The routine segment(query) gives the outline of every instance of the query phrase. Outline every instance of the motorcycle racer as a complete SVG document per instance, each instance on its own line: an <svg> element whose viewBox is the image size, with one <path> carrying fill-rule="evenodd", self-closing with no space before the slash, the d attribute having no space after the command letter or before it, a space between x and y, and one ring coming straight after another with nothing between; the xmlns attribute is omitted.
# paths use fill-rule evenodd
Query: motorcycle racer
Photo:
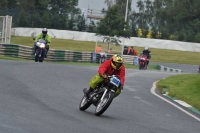
<svg viewBox="0 0 200 133"><path fill-rule="evenodd" d="M147 56L147 66L148 68L149 61L151 58L151 52L150 52L148 47L145 47L142 53L143 54Z"/></svg>
<svg viewBox="0 0 200 133"><path fill-rule="evenodd" d="M115 97L119 95L123 89L124 84L125 80L125 67L123 63L123 58L119 55L113 55L111 59L107 60L103 63L102 63L100 67L99 66L98 74L97 74L91 79L89 83L89 87L88 89L86 88L83 90L86 96L88 97L89 94L95 89L97 85L104 81L107 77L107 75L118 75L120 77L121 85L119 91L118 90L115 94Z"/></svg>
<svg viewBox="0 0 200 133"><path fill-rule="evenodd" d="M48 33L47 35L48 31L47 28L43 28L42 31L42 33L38 34L36 38L35 37L34 48L34 54L36 50L36 44L39 39L44 39L47 43L46 47L46 51L45 58L47 58L47 54L49 49L49 46L51 42L51 37Z"/></svg>

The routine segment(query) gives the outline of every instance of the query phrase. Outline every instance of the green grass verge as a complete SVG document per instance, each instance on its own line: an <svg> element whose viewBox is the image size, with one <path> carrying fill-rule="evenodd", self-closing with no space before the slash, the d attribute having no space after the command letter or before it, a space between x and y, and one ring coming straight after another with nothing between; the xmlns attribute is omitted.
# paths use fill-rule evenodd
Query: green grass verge
<svg viewBox="0 0 200 133"><path fill-rule="evenodd" d="M163 89L166 88L168 89L169 93L168 95L172 97L174 97L187 103L191 105L199 110L200 110L200 82L199 84L200 78L200 74L181 74L179 75L171 76L165 79L160 80L157 84L158 89L162 92Z"/></svg>
<svg viewBox="0 0 200 133"><path fill-rule="evenodd" d="M29 61L31 60L22 59L17 57L5 56L0 55L0 59L3 60L11 60L24 61Z"/></svg>
<svg viewBox="0 0 200 133"><path fill-rule="evenodd" d="M151 61L154 62L163 62L183 64L191 64L198 65L200 64L200 60L195 60L199 58L200 54L200 52L189 52L185 51L169 50L160 49L150 48L152 55ZM70 40L64 39L60 39L52 38L52 43L50 47L52 49L65 50L82 51L80 52L86 51L93 52L95 48L96 43L94 42L82 41ZM19 44L32 47L33 45L34 39L33 41L32 37L24 37L12 36L11 39L11 44ZM121 46L116 46L113 44L111 44L111 47L117 51L121 51ZM139 54L142 52L143 48L144 47L138 47L133 45L135 49L138 53ZM107 44L102 44L103 49L107 49Z"/></svg>

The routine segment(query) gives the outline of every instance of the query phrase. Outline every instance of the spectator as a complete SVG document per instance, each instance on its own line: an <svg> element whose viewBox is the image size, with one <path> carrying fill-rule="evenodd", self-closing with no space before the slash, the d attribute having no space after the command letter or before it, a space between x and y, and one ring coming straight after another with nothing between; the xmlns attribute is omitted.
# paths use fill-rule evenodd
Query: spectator
<svg viewBox="0 0 200 133"><path fill-rule="evenodd" d="M127 55L128 49L128 47L126 45L124 46L123 55Z"/></svg>
<svg viewBox="0 0 200 133"><path fill-rule="evenodd" d="M111 47L108 51L108 54L112 54L112 49Z"/></svg>
<svg viewBox="0 0 200 133"><path fill-rule="evenodd" d="M137 56L137 52L133 47L132 45L128 50L127 55L132 55Z"/></svg>
<svg viewBox="0 0 200 133"><path fill-rule="evenodd" d="M132 45L129 49L128 47L128 50L127 55L134 55L133 47Z"/></svg>
<svg viewBox="0 0 200 133"><path fill-rule="evenodd" d="M97 45L99 46L96 46L96 53L100 54L99 53L103 50L102 49L101 45Z"/></svg>

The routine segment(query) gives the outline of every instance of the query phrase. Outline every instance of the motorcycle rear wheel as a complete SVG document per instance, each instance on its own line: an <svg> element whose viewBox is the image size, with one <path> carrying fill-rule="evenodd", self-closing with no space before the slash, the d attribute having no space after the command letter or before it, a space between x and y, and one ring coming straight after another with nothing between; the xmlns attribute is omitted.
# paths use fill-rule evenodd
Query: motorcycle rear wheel
<svg viewBox="0 0 200 133"><path fill-rule="evenodd" d="M82 111L85 111L91 104L86 97L87 96L83 96L83 97L79 105L79 109Z"/></svg>
<svg viewBox="0 0 200 133"><path fill-rule="evenodd" d="M107 93L102 101L99 101L99 102L95 110L95 115L98 116L102 115L107 109L110 105L114 97L114 93L110 91L110 92Z"/></svg>

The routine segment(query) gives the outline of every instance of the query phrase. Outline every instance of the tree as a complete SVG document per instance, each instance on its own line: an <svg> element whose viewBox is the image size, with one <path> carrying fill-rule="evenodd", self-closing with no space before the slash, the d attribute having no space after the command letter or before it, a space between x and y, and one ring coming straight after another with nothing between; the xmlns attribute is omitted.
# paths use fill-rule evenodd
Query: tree
<svg viewBox="0 0 200 133"><path fill-rule="evenodd" d="M95 21L91 21L89 25L88 26L88 31L91 32L96 32L96 26L94 22Z"/></svg>
<svg viewBox="0 0 200 133"><path fill-rule="evenodd" d="M105 0L106 5L107 3L108 9L114 6L114 5L118 5L119 9L119 15L121 16L125 16L126 10L126 2L127 4L126 0ZM131 6L132 0L128 0L128 14L127 12L128 16L131 10ZM128 22L128 19L127 20Z"/></svg>
<svg viewBox="0 0 200 133"><path fill-rule="evenodd" d="M75 21L74 16L71 16L71 18L68 22L68 30L74 30L75 26Z"/></svg>
<svg viewBox="0 0 200 133"><path fill-rule="evenodd" d="M120 16L125 16L126 10L126 8L127 0L115 0L117 6L118 5L119 6L119 10ZM131 6L132 0L128 0L128 12L127 14L128 16L131 10Z"/></svg>
<svg viewBox="0 0 200 133"><path fill-rule="evenodd" d="M0 4L0 8L8 8L8 1L6 0L1 0Z"/></svg>
<svg viewBox="0 0 200 133"><path fill-rule="evenodd" d="M110 8L114 5L113 0L105 0L106 5L107 3L108 8Z"/></svg>
<svg viewBox="0 0 200 133"><path fill-rule="evenodd" d="M30 20L30 15L26 12L23 10L21 10L20 15L17 21L19 27L23 27L29 24Z"/></svg>
<svg viewBox="0 0 200 133"><path fill-rule="evenodd" d="M106 13L105 17L102 19L100 21L97 27L97 35L113 36L122 37L122 36L125 37L130 37L130 28L127 22L124 21L124 17L120 17L118 13L119 13L119 8L116 4L115 6L111 7Z"/></svg>
<svg viewBox="0 0 200 133"><path fill-rule="evenodd" d="M195 37L195 42L200 43L200 33L197 33Z"/></svg>
<svg viewBox="0 0 200 133"><path fill-rule="evenodd" d="M8 0L8 8L11 9L17 7L18 0Z"/></svg>
<svg viewBox="0 0 200 133"><path fill-rule="evenodd" d="M86 23L85 18L83 13L82 15L78 15L77 22L77 27L79 31L82 31L86 30Z"/></svg>

